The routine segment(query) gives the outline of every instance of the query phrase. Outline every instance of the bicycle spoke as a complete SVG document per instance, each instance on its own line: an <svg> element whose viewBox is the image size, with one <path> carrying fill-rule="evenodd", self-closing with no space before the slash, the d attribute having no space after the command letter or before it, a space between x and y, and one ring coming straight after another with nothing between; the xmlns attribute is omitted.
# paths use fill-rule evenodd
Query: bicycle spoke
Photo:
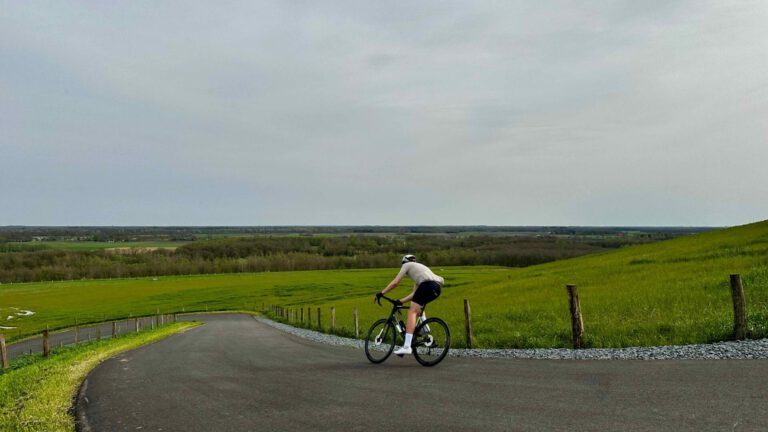
<svg viewBox="0 0 768 432"><path fill-rule="evenodd" d="M450 344L450 332L446 324L438 318L430 318L423 322L418 329L413 346L416 359L423 365L428 366L432 366L440 362L447 354Z"/></svg>
<svg viewBox="0 0 768 432"><path fill-rule="evenodd" d="M390 322L382 319L373 324L368 333L365 342L365 353L369 360L374 363L380 363L387 359L393 350L395 345L396 339L394 328Z"/></svg>

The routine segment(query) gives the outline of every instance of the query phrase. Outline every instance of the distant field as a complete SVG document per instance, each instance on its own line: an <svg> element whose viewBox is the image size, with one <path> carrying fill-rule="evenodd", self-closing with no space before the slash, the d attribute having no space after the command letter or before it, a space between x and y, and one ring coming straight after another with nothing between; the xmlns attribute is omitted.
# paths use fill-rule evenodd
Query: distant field
<svg viewBox="0 0 768 432"><path fill-rule="evenodd" d="M463 342L462 299L469 298L472 304L475 335L481 347L560 347L569 345L570 331L565 283L579 285L588 346L603 347L697 343L728 339L731 331L732 311L728 282L729 273L743 274L748 305L749 325L754 337L768 337L768 221L749 225L518 269L495 267L462 267L434 268L448 280L443 297L429 308L429 313L447 318L460 346ZM360 307L362 328L387 312L372 303L372 298L397 272L393 269L257 273L44 283L3 285L0 289L0 326L20 326L21 335L37 332L47 323L54 327L71 326L76 315L81 322L152 313L158 308L165 312L187 310L260 308L262 303L307 307L322 307L324 326L329 326L330 306L336 306L338 324L348 333L352 326L352 307ZM35 311L35 315L4 321L10 307ZM15 330L5 330L7 336L19 337ZM398 293L404 296L409 288L406 284Z"/></svg>
<svg viewBox="0 0 768 432"><path fill-rule="evenodd" d="M18 250L52 249L56 250L77 251L91 251L115 248L175 248L190 243L188 242L162 241L134 242L106 242L84 241L35 241L37 242L12 243L6 247ZM3 252L4 245L0 245L0 252Z"/></svg>

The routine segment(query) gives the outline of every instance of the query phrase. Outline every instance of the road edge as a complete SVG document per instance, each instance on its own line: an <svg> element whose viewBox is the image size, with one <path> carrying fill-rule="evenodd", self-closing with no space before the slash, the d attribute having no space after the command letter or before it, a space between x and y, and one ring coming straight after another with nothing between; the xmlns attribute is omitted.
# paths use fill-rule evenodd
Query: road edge
<svg viewBox="0 0 768 432"><path fill-rule="evenodd" d="M171 337L185 333L198 327L194 326L189 328L186 328L155 341L138 346L134 348L116 353L114 355L104 359L89 370L72 399L72 405L69 412L73 415L74 425L75 432L93 432L92 428L84 407L90 402L86 394L88 386L88 380L90 375L99 367L106 362L120 355L159 343ZM198 325L203 325L206 323L202 322Z"/></svg>
<svg viewBox="0 0 768 432"><path fill-rule="evenodd" d="M88 374L81 384L75 397L73 406L74 414L75 432L93 432L87 416L86 411L83 407L89 403L87 396L85 395L88 385L88 376L95 368L88 372Z"/></svg>
<svg viewBox="0 0 768 432"><path fill-rule="evenodd" d="M451 348L447 356L454 357L488 359L518 359L541 360L616 360L620 361L635 360L647 361L652 360L739 360L768 359L768 338L751 340L718 342L710 344L678 345L650 347L608 348L588 348L582 349L560 348L502 349L479 349ZM363 349L365 340L344 337L293 326L260 315L253 318L259 322L290 334L318 343L335 346L342 346Z"/></svg>

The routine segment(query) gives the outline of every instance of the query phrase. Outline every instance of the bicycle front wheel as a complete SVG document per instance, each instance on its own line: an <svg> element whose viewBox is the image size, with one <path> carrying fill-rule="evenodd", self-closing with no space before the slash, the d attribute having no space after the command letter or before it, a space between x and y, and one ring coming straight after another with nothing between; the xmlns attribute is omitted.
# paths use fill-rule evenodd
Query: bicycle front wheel
<svg viewBox="0 0 768 432"><path fill-rule="evenodd" d="M413 353L417 361L424 366L434 366L444 359L449 350L451 341L450 331L448 325L442 320L438 318L428 318L416 328L412 345Z"/></svg>
<svg viewBox="0 0 768 432"><path fill-rule="evenodd" d="M390 356L394 349L396 341L396 335L395 328L389 320L384 319L380 319L373 324L368 332L365 342L365 353L368 359L373 363L380 363L384 361Z"/></svg>

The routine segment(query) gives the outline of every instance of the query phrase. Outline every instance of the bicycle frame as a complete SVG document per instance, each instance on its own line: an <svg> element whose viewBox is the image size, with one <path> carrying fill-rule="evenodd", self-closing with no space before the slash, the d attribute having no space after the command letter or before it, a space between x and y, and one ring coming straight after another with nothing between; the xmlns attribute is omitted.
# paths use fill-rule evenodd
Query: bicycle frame
<svg viewBox="0 0 768 432"><path fill-rule="evenodd" d="M393 306L391 311L387 320L392 323L396 330L398 335L404 340L405 338L406 328L399 323L402 321L402 310L410 308L395 302L396 301L385 296L381 297L390 302ZM416 327L417 327L424 321L427 319L425 312L425 308L422 308L422 314L417 318ZM377 341L385 329L382 329L376 337ZM427 333L431 332L429 326L425 326Z"/></svg>

